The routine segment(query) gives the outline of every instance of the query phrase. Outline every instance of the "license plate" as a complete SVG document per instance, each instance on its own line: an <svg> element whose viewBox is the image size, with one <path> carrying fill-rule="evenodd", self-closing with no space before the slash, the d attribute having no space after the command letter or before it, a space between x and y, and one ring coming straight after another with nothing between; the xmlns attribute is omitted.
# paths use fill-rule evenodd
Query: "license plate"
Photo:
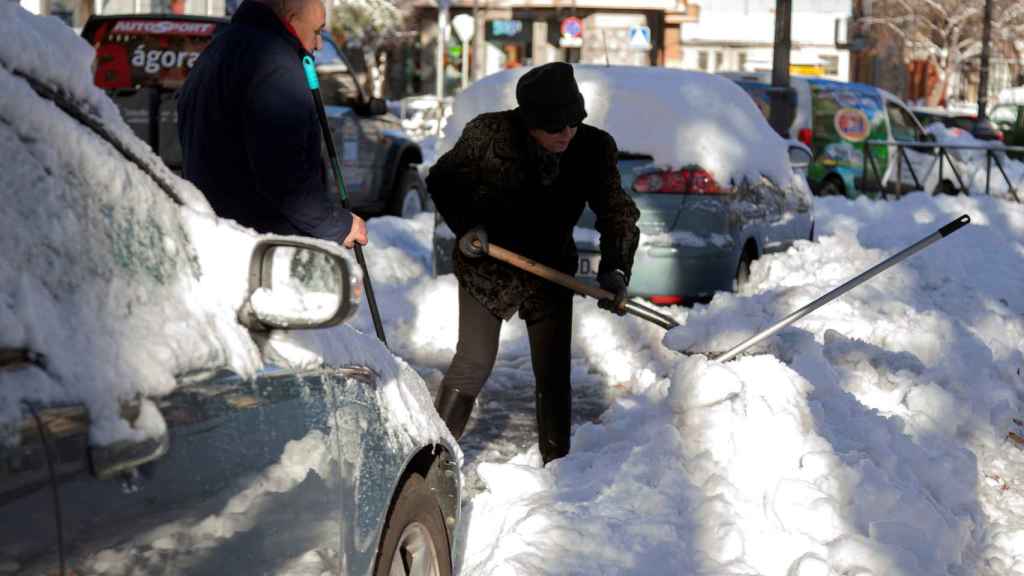
<svg viewBox="0 0 1024 576"><path fill-rule="evenodd" d="M582 277L596 277L598 271L600 260L600 254L585 254L579 256L579 264L577 276Z"/></svg>

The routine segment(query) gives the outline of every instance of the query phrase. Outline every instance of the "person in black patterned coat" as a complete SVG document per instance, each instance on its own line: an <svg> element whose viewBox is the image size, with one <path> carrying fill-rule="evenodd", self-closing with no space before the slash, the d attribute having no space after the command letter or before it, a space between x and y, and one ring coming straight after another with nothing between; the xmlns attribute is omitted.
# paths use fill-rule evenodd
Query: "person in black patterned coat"
<svg viewBox="0 0 1024 576"><path fill-rule="evenodd" d="M570 444L571 404L570 372L573 293L485 255L488 241L566 273L575 274L579 262L572 230L586 205L596 214L601 253L598 282L617 297L599 305L621 315L639 236L637 207L621 186L615 141L607 132L582 123L587 113L570 64L558 62L535 67L519 79L516 92L518 108L502 112L481 114L466 125L456 145L431 168L426 184L437 209L458 239L453 258L459 286L459 340L456 353L441 385L435 406L454 436L460 439L482 386L491 373L497 354L501 322L517 312L527 323L534 374L539 447L544 463L568 454Z"/></svg>

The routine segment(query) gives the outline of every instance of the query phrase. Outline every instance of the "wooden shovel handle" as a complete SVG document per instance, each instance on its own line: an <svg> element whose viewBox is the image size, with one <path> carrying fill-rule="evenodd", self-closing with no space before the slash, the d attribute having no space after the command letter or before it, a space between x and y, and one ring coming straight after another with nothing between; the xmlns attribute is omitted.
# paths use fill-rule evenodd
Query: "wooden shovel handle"
<svg viewBox="0 0 1024 576"><path fill-rule="evenodd" d="M599 287L581 281L570 275L564 273L491 243L489 242L487 252L489 256L525 271L560 285L577 293L589 296L599 300L609 299L613 300L617 297L612 293Z"/></svg>

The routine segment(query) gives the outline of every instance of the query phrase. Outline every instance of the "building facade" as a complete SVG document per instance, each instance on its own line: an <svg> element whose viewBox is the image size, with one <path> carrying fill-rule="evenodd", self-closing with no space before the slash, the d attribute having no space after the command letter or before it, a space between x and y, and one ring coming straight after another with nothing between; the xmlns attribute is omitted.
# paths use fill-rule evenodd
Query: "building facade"
<svg viewBox="0 0 1024 576"><path fill-rule="evenodd" d="M450 4L449 17L467 13L474 17L475 30L466 55L469 59L470 78L476 79L507 68L541 64L558 60L593 64L663 65L679 65L679 25L695 19L695 7L681 0L458 0ZM438 31L437 3L430 0L416 0L408 27L417 33L419 90L433 92ZM459 39L448 33L440 40L446 45L445 69L446 85L454 89L460 84L462 49Z"/></svg>
<svg viewBox="0 0 1024 576"><path fill-rule="evenodd" d="M750 72L771 71L773 64L774 25L776 0L694 0L699 6L696 19L681 25L682 67L709 72ZM792 75L813 76L845 81L850 80L850 50L843 46L847 28L852 12L852 0L792 0L791 40L793 45L790 57Z"/></svg>

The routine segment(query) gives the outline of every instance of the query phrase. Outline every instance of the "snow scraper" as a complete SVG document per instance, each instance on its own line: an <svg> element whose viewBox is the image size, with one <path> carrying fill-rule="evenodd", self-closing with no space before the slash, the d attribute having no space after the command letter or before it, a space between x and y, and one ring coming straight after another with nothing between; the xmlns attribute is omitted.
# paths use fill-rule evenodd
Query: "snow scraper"
<svg viewBox="0 0 1024 576"><path fill-rule="evenodd" d="M878 274L954 232L970 222L970 217L964 214L928 236L888 258L803 307L793 312L773 325L738 344L724 353L712 353L710 358L722 362L730 360L784 328L869 280ZM495 245L489 242L487 250L489 256L532 274L556 283L577 293L599 299L613 299L614 295L609 292ZM668 330L677 327L678 323L670 317L633 301L628 301L625 306L626 312L649 321Z"/></svg>
<svg viewBox="0 0 1024 576"><path fill-rule="evenodd" d="M869 280L878 274L958 230L970 222L970 217L965 213L928 236L888 258L803 307L793 312L773 325L738 344L724 353L712 355L712 359L723 363L734 358L746 350L774 334L783 328L801 319L821 307Z"/></svg>
<svg viewBox="0 0 1024 576"><path fill-rule="evenodd" d="M324 141L327 147L331 166L334 174L342 204L345 209L350 209L349 199L338 160L336 148L327 120L324 106L320 90L320 84L317 76L314 59L308 55L303 57L302 61L308 85L313 95ZM387 346L386 338L371 281L369 272L361 246L357 243L353 247L357 261L362 270L364 287L376 335L383 344Z"/></svg>

